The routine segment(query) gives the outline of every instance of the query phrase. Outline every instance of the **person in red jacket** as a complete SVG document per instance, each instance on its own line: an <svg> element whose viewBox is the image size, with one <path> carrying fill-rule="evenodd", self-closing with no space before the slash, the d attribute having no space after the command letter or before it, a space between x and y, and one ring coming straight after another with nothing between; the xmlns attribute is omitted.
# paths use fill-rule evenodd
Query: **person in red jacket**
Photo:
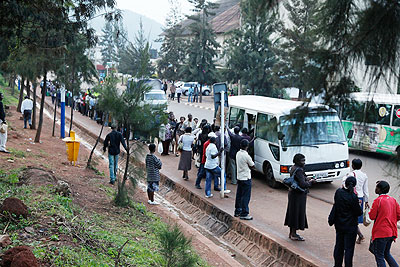
<svg viewBox="0 0 400 267"><path fill-rule="evenodd" d="M378 181L374 192L380 196L374 200L371 210L369 214L370 219L374 221L372 232L373 249L376 261L378 267L386 266L385 261L386 260L390 267L398 267L398 265L390 253L391 244L397 237L398 232L397 227L397 223L400 219L400 207L396 200L392 196L387 195L390 189L390 185L385 181Z"/></svg>

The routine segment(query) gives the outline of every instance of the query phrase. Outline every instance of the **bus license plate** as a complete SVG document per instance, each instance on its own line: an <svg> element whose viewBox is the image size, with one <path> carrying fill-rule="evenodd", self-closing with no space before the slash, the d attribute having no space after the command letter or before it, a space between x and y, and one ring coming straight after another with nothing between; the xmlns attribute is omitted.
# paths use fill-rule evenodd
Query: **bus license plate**
<svg viewBox="0 0 400 267"><path fill-rule="evenodd" d="M314 178L317 179L328 177L328 173L326 172L322 172L324 173L320 173L314 174Z"/></svg>

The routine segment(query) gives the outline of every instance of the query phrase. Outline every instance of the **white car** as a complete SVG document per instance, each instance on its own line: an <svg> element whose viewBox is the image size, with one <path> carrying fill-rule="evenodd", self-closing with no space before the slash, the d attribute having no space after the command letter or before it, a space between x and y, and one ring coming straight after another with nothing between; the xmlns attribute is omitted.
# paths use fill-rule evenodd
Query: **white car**
<svg viewBox="0 0 400 267"><path fill-rule="evenodd" d="M180 86L184 95L187 96L190 88L192 85L193 89L197 84L197 86L200 92L200 84L196 82L185 82L184 84ZM211 94L211 89L207 86L203 86L202 89L202 94L205 96L207 96Z"/></svg>
<svg viewBox="0 0 400 267"><path fill-rule="evenodd" d="M144 103L152 105L165 105L165 108L167 108L168 101L165 93L163 90L151 90L147 92L146 92L144 96Z"/></svg>

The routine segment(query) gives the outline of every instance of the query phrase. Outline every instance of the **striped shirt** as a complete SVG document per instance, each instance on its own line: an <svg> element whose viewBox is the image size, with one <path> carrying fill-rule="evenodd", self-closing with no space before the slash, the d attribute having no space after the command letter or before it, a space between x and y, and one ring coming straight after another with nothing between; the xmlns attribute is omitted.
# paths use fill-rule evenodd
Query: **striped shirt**
<svg viewBox="0 0 400 267"><path fill-rule="evenodd" d="M147 181L150 182L156 182L160 181L160 176L159 169L161 169L162 165L162 164L161 160L157 158L154 154L148 154L147 153L145 162L146 162Z"/></svg>

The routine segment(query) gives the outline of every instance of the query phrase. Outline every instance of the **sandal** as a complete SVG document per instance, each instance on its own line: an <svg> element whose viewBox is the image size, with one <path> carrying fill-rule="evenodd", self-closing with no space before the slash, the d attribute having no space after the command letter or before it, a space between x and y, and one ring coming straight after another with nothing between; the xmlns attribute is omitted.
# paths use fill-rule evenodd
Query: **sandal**
<svg viewBox="0 0 400 267"><path fill-rule="evenodd" d="M305 241L305 239L301 236L297 234L295 235L289 236L290 239L294 241Z"/></svg>
<svg viewBox="0 0 400 267"><path fill-rule="evenodd" d="M365 241L365 237L363 236L361 237L359 236L356 241L357 244L360 244Z"/></svg>

